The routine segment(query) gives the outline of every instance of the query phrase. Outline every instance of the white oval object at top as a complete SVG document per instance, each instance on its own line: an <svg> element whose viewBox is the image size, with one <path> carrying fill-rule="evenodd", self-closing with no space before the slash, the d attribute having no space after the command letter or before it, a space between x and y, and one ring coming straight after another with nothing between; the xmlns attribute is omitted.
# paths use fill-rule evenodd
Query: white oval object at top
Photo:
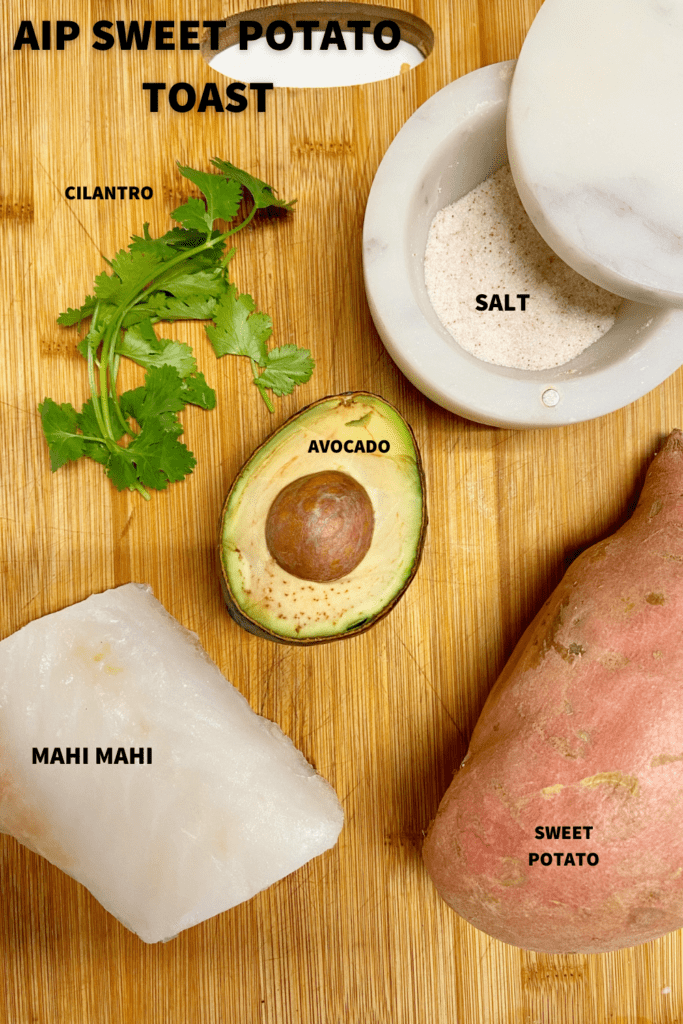
<svg viewBox="0 0 683 1024"><path fill-rule="evenodd" d="M215 37L208 31L202 44L203 56L214 70L229 77L249 82L266 81L275 87L314 88L359 85L397 76L421 63L432 51L435 36L429 25L417 16L397 8L339 0L295 0L295 2L253 9L227 18Z"/></svg>
<svg viewBox="0 0 683 1024"><path fill-rule="evenodd" d="M642 302L683 307L683 66L683 0L546 0L526 37L515 72L508 106L507 139L510 164L520 197L533 223L551 247L578 272L612 292Z"/></svg>
<svg viewBox="0 0 683 1024"><path fill-rule="evenodd" d="M226 76L245 81L271 81L275 87L320 88L364 84L396 76L422 62L424 58L417 48L402 39L393 49L383 50L376 46L372 35L365 34L362 49L357 49L355 33L346 31L340 32L334 46L325 45L325 32L312 30L309 50L304 50L305 38L303 33L294 31L291 44L285 49L272 49L264 36L250 44L247 50L240 50L239 43L217 54L210 62L210 66ZM277 43L284 34L280 31L274 35Z"/></svg>

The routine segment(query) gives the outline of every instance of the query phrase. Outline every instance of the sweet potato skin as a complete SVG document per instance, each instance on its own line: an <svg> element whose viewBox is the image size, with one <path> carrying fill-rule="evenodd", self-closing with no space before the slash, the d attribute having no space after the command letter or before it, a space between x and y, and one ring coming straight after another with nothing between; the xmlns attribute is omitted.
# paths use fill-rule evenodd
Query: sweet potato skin
<svg viewBox="0 0 683 1024"><path fill-rule="evenodd" d="M474 926L511 945L548 953L597 953L637 945L683 926L683 433L674 431L650 466L636 511L618 532L579 555L521 639L483 708L466 756L443 799L423 846L424 861L443 899ZM529 864L529 854L597 853L598 864ZM536 838L536 826L581 826L581 840Z"/></svg>

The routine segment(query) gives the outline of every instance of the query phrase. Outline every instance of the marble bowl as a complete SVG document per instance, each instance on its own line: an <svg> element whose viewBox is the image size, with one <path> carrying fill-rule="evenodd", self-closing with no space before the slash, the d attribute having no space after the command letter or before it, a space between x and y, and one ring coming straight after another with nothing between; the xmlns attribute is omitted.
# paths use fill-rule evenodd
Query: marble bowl
<svg viewBox="0 0 683 1024"><path fill-rule="evenodd" d="M429 226L437 211L457 200L508 161L505 127L508 97L515 61L487 66L458 79L435 94L412 115L389 146L374 179L367 204L363 234L363 261L366 291L372 316L383 343L400 369L427 397L450 411L479 422L502 427L531 428L562 425L596 418L629 404L660 384L683 363L683 312L624 300L612 329L572 361L551 370L529 371L502 367L482 361L464 350L440 322L430 303L425 286L423 264Z"/></svg>

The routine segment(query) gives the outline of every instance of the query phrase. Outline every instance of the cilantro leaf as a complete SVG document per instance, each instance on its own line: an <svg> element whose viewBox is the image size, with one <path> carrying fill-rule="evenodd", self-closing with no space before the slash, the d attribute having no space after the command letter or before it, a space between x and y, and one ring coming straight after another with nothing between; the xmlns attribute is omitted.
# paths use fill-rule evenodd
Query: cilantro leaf
<svg viewBox="0 0 683 1024"><path fill-rule="evenodd" d="M143 225L143 236L132 235L129 247L130 252L138 252L155 256L163 263L174 259L179 253L186 252L192 257L192 251L203 245L207 239L206 225L203 221L201 228L196 229L192 228L174 227L158 238L150 237L148 222ZM210 249L204 255L213 256L213 262L217 262L220 257L220 244L217 258ZM217 231L211 233L211 237L220 237L221 233Z"/></svg>
<svg viewBox="0 0 683 1024"><path fill-rule="evenodd" d="M152 419L131 442L127 447L119 447L116 451L111 453L106 465L107 474L119 490L141 483L145 488L164 490L170 482L179 481L191 473L196 463L195 457L177 437L178 430L165 430L161 423Z"/></svg>
<svg viewBox="0 0 683 1024"><path fill-rule="evenodd" d="M157 308L154 296L150 296L150 299L135 305L124 314L121 323L121 328L124 330L136 325L147 319L163 319L157 315Z"/></svg>
<svg viewBox="0 0 683 1024"><path fill-rule="evenodd" d="M78 415L72 404L66 403L59 405L47 397L39 406L43 430L47 441L50 457L51 468L53 472L69 461L76 460L84 454L84 438L77 432L78 424Z"/></svg>
<svg viewBox="0 0 683 1024"><path fill-rule="evenodd" d="M144 291L146 284L153 279L159 268L164 266L164 261L158 252L145 250L135 247L128 251L120 250L109 264L113 273L102 272L95 278L95 296L98 301L126 306L129 296Z"/></svg>
<svg viewBox="0 0 683 1024"><path fill-rule="evenodd" d="M178 298L211 297L215 296L217 291L221 290L223 274L222 268L218 267L198 270L188 269L182 265L170 273L165 273L161 285L162 290Z"/></svg>
<svg viewBox="0 0 683 1024"><path fill-rule="evenodd" d="M236 167L230 163L214 157L211 161L227 178L240 184L250 193L257 209L263 209L273 206L289 210L293 207L296 200L289 202L278 199L273 189L263 181Z"/></svg>
<svg viewBox="0 0 683 1024"><path fill-rule="evenodd" d="M170 436L158 421L152 420L131 443L126 450L127 454L134 462L138 476L145 486L154 489L165 489L170 478L162 469L164 450L164 439ZM171 471L173 478L182 479L185 473L178 473L173 467ZM171 442L179 443L174 435L170 435Z"/></svg>
<svg viewBox="0 0 683 1024"><path fill-rule="evenodd" d="M266 343L272 332L272 320L267 314L256 312L253 298L247 293L238 294L235 284L231 284L219 300L213 313L214 325L204 328L218 358L227 354L243 355L248 356L261 366L265 366L267 357Z"/></svg>
<svg viewBox="0 0 683 1024"><path fill-rule="evenodd" d="M206 228L204 223L201 229L192 228L174 227L161 236L158 241L173 248L174 252L186 250L191 250L203 244L206 240ZM220 231L214 234L219 235Z"/></svg>
<svg viewBox="0 0 683 1024"><path fill-rule="evenodd" d="M174 367L180 379L179 398L186 404L194 404L206 409L214 409L216 402L215 392L207 383L203 374L198 371L195 357L189 345L168 339L157 339L150 320L146 320L127 331L116 349L117 353L127 356L147 369L164 366ZM159 389L159 377L148 375L145 387L125 394L122 398L122 407L127 415L132 415L140 422L149 418L151 405L149 397L145 403L146 389ZM164 408L158 414L180 410ZM173 387L175 390L175 379L168 375Z"/></svg>
<svg viewBox="0 0 683 1024"><path fill-rule="evenodd" d="M120 397L120 407L124 417L136 420L138 424L142 424L145 418L144 411L144 402L146 395L146 390L144 386L143 386L123 392Z"/></svg>
<svg viewBox="0 0 683 1024"><path fill-rule="evenodd" d="M194 229L205 233L211 229L213 225L213 220L207 212L205 204L198 197L190 197L187 201L171 213L171 217L184 225L186 229Z"/></svg>
<svg viewBox="0 0 683 1024"><path fill-rule="evenodd" d="M137 422L143 425L168 413L175 413L181 411L186 403L182 395L182 379L176 368L170 364L169 365L151 366L146 375L144 386L124 393L121 397L121 407L124 414L133 415Z"/></svg>
<svg viewBox="0 0 683 1024"><path fill-rule="evenodd" d="M84 456L85 456L106 467L110 460L112 455L112 451L108 445L104 441L100 443L90 440L84 439Z"/></svg>
<svg viewBox="0 0 683 1024"><path fill-rule="evenodd" d="M183 442L169 432L165 432L160 440L158 457L159 461L159 471L171 482L176 482L181 480L192 472L196 464L196 458Z"/></svg>
<svg viewBox="0 0 683 1024"><path fill-rule="evenodd" d="M105 469L108 477L119 490L136 488L139 481L135 463L126 448L118 447L114 450L109 452L105 464Z"/></svg>
<svg viewBox="0 0 683 1024"><path fill-rule="evenodd" d="M269 388L279 397L290 394L295 386L309 380L315 365L308 349L300 349L293 345L286 345L268 351L266 369L254 380L259 388Z"/></svg>
<svg viewBox="0 0 683 1024"><path fill-rule="evenodd" d="M176 251L170 240L165 235L154 239L149 233L149 224L146 222L143 226L143 236L132 235L128 250L132 253L141 253L145 255L151 255L163 262L170 260L176 255ZM200 240L201 242L204 238L203 234Z"/></svg>
<svg viewBox="0 0 683 1024"><path fill-rule="evenodd" d="M216 297L202 297L182 299L162 293L157 293L150 297L150 302L147 308L147 315L152 315L157 319L165 321L172 321L184 319L203 320L212 318L216 305Z"/></svg>
<svg viewBox="0 0 683 1024"><path fill-rule="evenodd" d="M95 298L100 301L107 303L118 303L121 292L121 281L115 275L111 275L104 271L95 277Z"/></svg>
<svg viewBox="0 0 683 1024"><path fill-rule="evenodd" d="M139 323L130 327L116 344L116 353L126 356L145 368L155 366L170 365L174 366L182 378L197 371L196 360L189 345L169 339L159 339L154 332L150 318L146 318Z"/></svg>
<svg viewBox="0 0 683 1024"><path fill-rule="evenodd" d="M201 229L203 223L207 231L212 231L214 220L232 221L238 212L242 196L242 188L237 180L228 180L225 176L199 171L177 164L180 173L194 183L206 197L206 210L200 199L192 198L172 212L171 216L189 228Z"/></svg>
<svg viewBox="0 0 683 1024"><path fill-rule="evenodd" d="M111 267L121 284L122 289L135 293L141 291L155 277L158 270L164 266L164 261L158 252L146 251L138 249L120 250L111 262Z"/></svg>
<svg viewBox="0 0 683 1024"><path fill-rule="evenodd" d="M92 315L95 309L97 302L94 296L87 296L85 301L79 309L74 309L70 307L64 312L61 313L57 319L57 323L62 326L72 326L78 324Z"/></svg>
<svg viewBox="0 0 683 1024"><path fill-rule="evenodd" d="M204 409L209 410L215 408L216 402L216 396L215 392L207 383L202 372L197 372L187 376L183 379L181 393L186 403L196 405Z"/></svg>

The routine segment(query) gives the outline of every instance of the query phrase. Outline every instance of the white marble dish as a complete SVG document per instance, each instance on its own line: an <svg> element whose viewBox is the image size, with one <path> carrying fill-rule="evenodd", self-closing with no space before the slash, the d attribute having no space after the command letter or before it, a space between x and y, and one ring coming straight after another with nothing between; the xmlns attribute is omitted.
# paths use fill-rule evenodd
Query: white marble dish
<svg viewBox="0 0 683 1024"><path fill-rule="evenodd" d="M363 237L363 256L366 291L375 325L389 353L408 379L432 400L451 411L478 422L505 427L555 426L595 418L627 405L657 386L683 363L683 313L624 301L613 328L575 359L553 370L525 371L483 362L463 349L440 322L428 298L424 278L424 255L430 224L437 211L460 198L507 161L505 122L509 90L515 61L487 66L460 78L435 94L407 121L389 147L375 176L366 208Z"/></svg>
<svg viewBox="0 0 683 1024"><path fill-rule="evenodd" d="M545 0L525 39L515 71L508 107L507 134L510 165L519 195L535 227L558 255L579 273L612 292L640 302L683 308L683 131L680 119L683 91L683 2L675 0Z"/></svg>

